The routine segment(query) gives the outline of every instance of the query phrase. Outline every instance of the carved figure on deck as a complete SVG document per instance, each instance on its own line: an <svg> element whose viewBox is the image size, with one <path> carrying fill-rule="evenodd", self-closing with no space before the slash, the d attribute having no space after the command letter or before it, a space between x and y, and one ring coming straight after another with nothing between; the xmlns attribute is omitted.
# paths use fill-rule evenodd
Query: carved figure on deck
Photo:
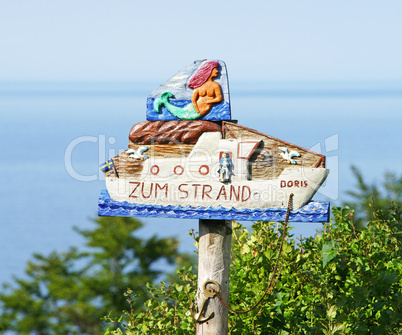
<svg viewBox="0 0 402 335"><path fill-rule="evenodd" d="M219 177L221 182L230 181L231 175L233 175L233 164L228 153L226 152L225 152L220 160L218 174L219 172Z"/></svg>
<svg viewBox="0 0 402 335"><path fill-rule="evenodd" d="M169 98L173 97L173 94L169 92L164 92L160 97L155 99L154 106L155 111L159 113L162 105L164 105L172 115L182 120L195 120L201 118L209 113L213 105L222 101L223 97L220 85L212 79L219 75L219 63L216 61L209 61L202 64L196 72L190 79L187 85L190 88L194 90L192 96L191 103L183 107L174 105L169 102Z"/></svg>

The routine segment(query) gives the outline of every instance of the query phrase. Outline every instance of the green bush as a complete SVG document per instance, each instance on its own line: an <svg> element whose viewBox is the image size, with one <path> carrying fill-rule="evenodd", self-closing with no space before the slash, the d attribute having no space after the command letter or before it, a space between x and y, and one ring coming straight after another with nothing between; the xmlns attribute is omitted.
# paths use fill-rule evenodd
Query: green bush
<svg viewBox="0 0 402 335"><path fill-rule="evenodd" d="M144 224L133 218L111 217L100 217L94 220L94 228L90 230L76 229L86 242L86 248L72 248L66 252L53 252L47 256L37 254L29 261L23 278L15 278L13 284L4 284L0 293L0 333L7 331L22 335L27 334L55 335L76 334L102 334L106 328L101 318L109 312L116 314L125 308L126 300L123 294L129 286L137 293L137 304L132 306L134 313L143 310L143 304L151 297L146 286L146 282L152 282L161 277L162 271L155 266L161 260L173 265L191 263L187 256L178 252L178 241L174 238L160 238L153 236L148 239L141 238L138 231Z"/></svg>
<svg viewBox="0 0 402 335"><path fill-rule="evenodd" d="M402 334L402 252L401 245L402 241L400 215L397 205L392 205L388 211L373 210L373 218L365 228L359 229L354 221L354 212L348 208L333 207L334 219L323 227L322 233L315 236L295 241L287 230L275 283L270 292L255 309L246 314L229 313L229 328L231 334ZM244 227L235 223L233 231L232 256L230 279L230 306L235 310L246 310L255 304L263 294L271 278L281 240L283 229L270 222L256 222L251 233ZM188 310L197 288L196 278L191 269L180 268L178 272L180 280L173 284L148 285L152 298L145 303L145 311L137 313L131 308L118 318L106 317L106 321L112 323L113 329L119 324L119 330L110 329L104 334L188 334L194 331L195 325ZM135 304L135 295L130 289L126 294L130 306Z"/></svg>

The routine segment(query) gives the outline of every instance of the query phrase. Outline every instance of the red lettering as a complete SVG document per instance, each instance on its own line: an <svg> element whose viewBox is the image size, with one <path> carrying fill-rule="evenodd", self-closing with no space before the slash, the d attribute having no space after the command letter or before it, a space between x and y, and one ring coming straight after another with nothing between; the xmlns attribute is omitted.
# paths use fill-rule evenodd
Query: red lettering
<svg viewBox="0 0 402 335"><path fill-rule="evenodd" d="M244 202L248 200L251 196L251 191L249 187L247 186L243 186L242 189L242 202ZM248 190L248 196L246 199L245 196L245 190Z"/></svg>
<svg viewBox="0 0 402 335"><path fill-rule="evenodd" d="M223 185L220 190L216 200L219 200L220 196L223 195L225 199L226 200L227 200L227 196L225 186Z"/></svg>
<svg viewBox="0 0 402 335"><path fill-rule="evenodd" d="M167 199L168 193L168 186L167 182L162 188L158 183L156 183L155 194L155 198L157 198L158 187L161 191L165 189L165 196Z"/></svg>
<svg viewBox="0 0 402 335"><path fill-rule="evenodd" d="M288 187L307 187L308 185L307 181L301 181L297 180L293 181L287 181L281 180L280 185L281 188Z"/></svg>
<svg viewBox="0 0 402 335"><path fill-rule="evenodd" d="M195 191L194 199L196 199L197 195L197 191L199 186L201 186L201 184L192 184L193 187L194 185Z"/></svg>
<svg viewBox="0 0 402 335"><path fill-rule="evenodd" d="M204 199L204 196L206 196L211 199L212 199L210 195L208 194L212 191L212 187L209 185L203 185L202 195L202 199ZM209 189L210 190L206 190L207 186Z"/></svg>
<svg viewBox="0 0 402 335"><path fill-rule="evenodd" d="M129 183L131 184L135 184L136 185L135 187L129 196L130 197L137 198L139 197L134 195L134 194L140 184L140 182L134 182L130 181Z"/></svg>
<svg viewBox="0 0 402 335"><path fill-rule="evenodd" d="M184 190L181 189L182 186L188 186L188 184L180 184L178 188L180 192L185 193L185 196L181 196L180 199L184 199L188 197L188 191Z"/></svg>
<svg viewBox="0 0 402 335"><path fill-rule="evenodd" d="M148 196L145 196L144 193L144 184L146 183L142 183L141 192L143 198L149 198L151 196L153 188L153 183L151 183L151 184L150 190Z"/></svg>
<svg viewBox="0 0 402 335"><path fill-rule="evenodd" d="M237 194L236 195L235 188L233 185L231 185L230 190L230 200L232 200L232 196L233 194L236 199L236 201L239 201L240 199L240 186L238 186Z"/></svg>

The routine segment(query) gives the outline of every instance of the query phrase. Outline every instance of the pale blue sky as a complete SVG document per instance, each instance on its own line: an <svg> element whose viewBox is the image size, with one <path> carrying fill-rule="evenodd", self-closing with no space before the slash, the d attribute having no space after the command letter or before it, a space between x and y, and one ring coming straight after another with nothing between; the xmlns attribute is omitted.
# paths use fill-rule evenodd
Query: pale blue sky
<svg viewBox="0 0 402 335"><path fill-rule="evenodd" d="M86 217L95 215L99 189L105 188L103 180L90 183L77 182L67 174L63 160L65 150L70 142L82 136L117 138L117 142L107 149L126 149L128 132L133 124L145 119L146 96L155 89L154 83L162 83L193 60L207 58L224 60L227 66L232 93L232 116L242 124L306 148L322 143L322 153L334 162L326 190L335 189L333 199L344 198L344 191L353 187L354 182L349 171L350 164L357 164L369 182L380 179L386 168L399 173L401 169L400 140L402 65L402 0L293 0L226 1L210 0L196 1L104 0L0 0L0 124L5 125L0 133L3 159L9 163L0 177L4 209L0 227L0 243L2 247L0 281L9 280L12 273L21 275L25 262L33 252L48 253L51 249L66 250L68 246L82 242L71 229L72 225L90 228ZM193 241L184 233L198 224L156 219L143 230L143 234L178 234L184 242L184 249L191 250ZM91 175L99 172L98 151L101 147L101 140L78 147L73 163L79 173ZM336 95L336 90L354 87L349 81L359 81L359 88L374 87L372 97L369 90L362 95ZM10 85L9 81L74 81L57 86L52 83ZM320 225L302 224L294 233L309 235ZM335 134L339 138L339 148L326 151L325 142ZM151 81L141 85L109 84L103 81ZM304 90L315 93L333 89L334 95L303 95ZM285 95L289 86L295 87L301 95ZM258 81L272 81L264 86L244 85ZM299 81L318 81L299 88ZM79 84L75 81L94 81L97 85ZM283 95L275 95L275 89L282 90ZM15 156L23 147L24 154ZM324 85L319 81L335 81Z"/></svg>
<svg viewBox="0 0 402 335"><path fill-rule="evenodd" d="M196 1L182 0L178 1L80 0L57 1L51 0L1 0L0 5L0 81L38 80L131 81L149 80L162 82L191 61L204 58L222 59L226 62L231 80L241 81L248 80L291 81L400 80L402 76L402 45L401 41L402 25L402 1L354 0L320 1L220 1L212 0Z"/></svg>

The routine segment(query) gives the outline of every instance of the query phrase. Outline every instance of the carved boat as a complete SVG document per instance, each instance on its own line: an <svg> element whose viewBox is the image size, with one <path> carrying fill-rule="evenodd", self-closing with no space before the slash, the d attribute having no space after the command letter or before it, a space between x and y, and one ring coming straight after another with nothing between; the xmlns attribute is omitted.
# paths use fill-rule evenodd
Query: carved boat
<svg viewBox="0 0 402 335"><path fill-rule="evenodd" d="M108 200L126 204L126 208L136 208L139 212L146 209L148 214L154 208L167 211L171 210L188 212L192 210L201 211L213 213L220 212L219 218L230 218L229 211L238 215L245 212L249 216L255 214L256 219L267 218L261 214L276 209L286 209L290 193L294 193L292 209L296 210L308 204L317 190L325 180L329 172L325 167L325 156L275 138L232 122L188 121L145 121L133 126L130 135L129 149L137 150L145 146L147 158L138 159L132 158L124 152L113 158L114 168L105 173L108 195L104 195ZM218 172L221 156L227 152L233 164L233 174L224 182L220 181ZM295 152L299 155L285 160L283 152L286 148L288 152ZM211 213L211 218L217 217Z"/></svg>

